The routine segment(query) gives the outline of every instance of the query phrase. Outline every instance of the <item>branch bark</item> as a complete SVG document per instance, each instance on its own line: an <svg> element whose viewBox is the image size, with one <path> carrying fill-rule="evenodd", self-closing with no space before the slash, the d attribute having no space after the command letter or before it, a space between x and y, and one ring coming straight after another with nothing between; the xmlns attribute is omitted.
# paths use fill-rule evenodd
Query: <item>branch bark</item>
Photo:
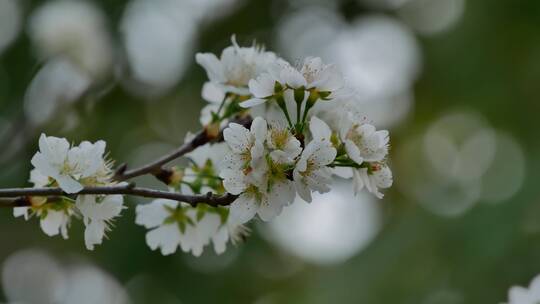
<svg viewBox="0 0 540 304"><path fill-rule="evenodd" d="M127 170L127 164L122 164L116 171L113 179L117 181L123 181L146 174L151 174L160 180L165 182L166 178L173 173L163 167L164 165L210 142L219 142L223 140L223 130L222 128L217 136L213 135L206 128L195 135L195 137L190 141L185 143L175 150L147 164L137 168L129 170ZM233 122L241 124L247 127L251 124L252 119L249 117L240 117L231 122Z"/></svg>
<svg viewBox="0 0 540 304"><path fill-rule="evenodd" d="M118 185L98 187L87 187L75 194L65 194L61 188L12 188L0 189L0 207L7 207L30 206L30 197L34 196L41 197L46 197L53 202L63 196L70 197L74 197L87 194L94 195L112 195L116 194L152 198L158 198L169 199L187 203L193 206L202 203L212 206L225 206L230 204L238 197L228 193L224 195L217 195L210 192L204 195L187 195L179 193L136 187L134 183L123 183ZM223 140L223 129L220 130L217 135L213 135L206 128L201 131L190 141L185 143L173 151L145 165L128 171L126 164L119 166L112 179L115 181L123 181L146 174L151 174L165 183L172 172L172 171L163 167L168 163L210 142L219 142ZM232 121L243 125L248 128L253 120L248 116L246 117L239 117Z"/></svg>
<svg viewBox="0 0 540 304"><path fill-rule="evenodd" d="M96 195L112 195L117 194L151 198L158 198L174 200L187 203L193 206L202 203L212 206L225 206L231 204L238 196L230 194L221 195L217 195L210 192L204 195L187 195L179 193L137 187L133 184L120 185L99 187L87 187L74 195L83 195L87 194ZM59 188L14 188L12 189L0 189L0 206L7 207L30 206L30 201L28 198L33 196L42 197L74 196L65 193Z"/></svg>

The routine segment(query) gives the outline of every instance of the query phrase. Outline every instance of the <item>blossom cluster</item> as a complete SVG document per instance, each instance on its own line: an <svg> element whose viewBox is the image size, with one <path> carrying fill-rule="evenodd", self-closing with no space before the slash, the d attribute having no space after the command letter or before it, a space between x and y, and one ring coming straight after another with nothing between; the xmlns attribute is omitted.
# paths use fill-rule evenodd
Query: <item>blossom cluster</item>
<svg viewBox="0 0 540 304"><path fill-rule="evenodd" d="M235 199L229 206L213 206L203 203L194 204L162 198L136 206L136 223L148 229L145 240L152 250L160 250L163 255L174 253L179 248L198 257L210 243L218 254L224 252L228 243L242 240L249 231L244 225L255 218L269 222L295 201L297 195L307 202L311 202L313 192L325 193L330 191L333 178L353 178L352 191L358 192L365 189L379 198L383 197L381 190L392 186L392 174L388 165L389 133L385 130L377 130L362 113L362 109L351 105L352 91L335 65L324 63L321 58L309 57L299 64L292 64L260 46L240 47L233 37L231 46L226 48L219 57L210 53L198 53L195 60L206 70L208 80L202 88L202 96L208 103L202 110L200 120L206 135L214 139L183 156L191 160L185 168L171 168L165 181L169 191L189 195L230 195ZM42 135L39 141L40 151L31 159L34 166L30 181L37 187L59 187L67 194L56 199L49 197L31 197L31 207L19 207L14 210L15 215L28 217L35 214L40 218L42 230L49 235L61 234L67 239L67 230L72 217L82 217L86 226L85 238L88 249L100 243L111 222L123 209L123 197L119 195L77 195L86 187L115 185L110 163L105 158L105 144L102 140L95 143L83 142L78 146L72 146L64 139ZM185 141L190 143L195 136L187 134ZM251 121L247 125L237 121Z"/></svg>
<svg viewBox="0 0 540 304"><path fill-rule="evenodd" d="M110 179L111 175L111 163L106 160L104 156L106 144L103 140L93 143L85 141L78 146L71 146L66 139L46 136L42 134L39 140L40 151L35 154L31 161L34 167L30 174L30 182L37 188L58 186L66 193L70 194L79 192L86 186L102 186L111 185ZM75 200L65 196L55 199L43 197L34 197L30 199L31 206L16 207L13 212L16 217L22 216L26 219L34 215L40 218L40 226L44 233L50 236L61 234L66 240L68 237L68 227L73 216L82 217L86 229L84 234L86 246L89 250L93 250L95 244L101 244L105 233L109 228L110 221L119 216L123 208L123 195L78 195Z"/></svg>

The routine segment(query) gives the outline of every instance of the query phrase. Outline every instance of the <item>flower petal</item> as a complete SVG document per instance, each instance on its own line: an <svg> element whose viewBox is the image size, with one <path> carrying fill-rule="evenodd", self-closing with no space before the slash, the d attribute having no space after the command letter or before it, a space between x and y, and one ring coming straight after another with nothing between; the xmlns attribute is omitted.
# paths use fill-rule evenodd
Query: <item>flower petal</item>
<svg viewBox="0 0 540 304"><path fill-rule="evenodd" d="M136 210L136 218L135 223L149 229L162 225L165 220L170 214L165 207L174 208L178 207L178 202L176 201L165 199L157 199L148 204L137 205Z"/></svg>
<svg viewBox="0 0 540 304"><path fill-rule="evenodd" d="M314 140L323 141L330 141L331 136L332 132L331 130L326 123L314 115L311 119L310 124L310 130Z"/></svg>
<svg viewBox="0 0 540 304"><path fill-rule="evenodd" d="M240 106L244 108L248 108L263 104L267 101L266 99L258 98L252 98L243 102L239 103Z"/></svg>
<svg viewBox="0 0 540 304"><path fill-rule="evenodd" d="M223 83L226 82L226 79L224 70L223 65L220 61L214 54L208 53L196 53L196 62L200 65L206 70L208 78L213 82Z"/></svg>
<svg viewBox="0 0 540 304"><path fill-rule="evenodd" d="M181 233L179 227L174 223L160 226L157 228L148 232L146 235L146 243L152 250L156 250L157 248L161 248L161 253L164 255L169 255L175 252L179 245L181 240Z"/></svg>
<svg viewBox="0 0 540 304"><path fill-rule="evenodd" d="M253 218L257 212L258 208L254 195L244 193L239 196L230 206L230 222L238 224L243 224L247 222Z"/></svg>
<svg viewBox="0 0 540 304"><path fill-rule="evenodd" d="M360 151L356 145L350 140L346 140L345 143L345 148L348 155L353 161L360 165L361 164L362 164L364 160L360 153Z"/></svg>
<svg viewBox="0 0 540 304"><path fill-rule="evenodd" d="M105 233L105 222L100 220L96 220L98 221L91 221L86 227L84 235L86 248L89 250L93 250L95 245L101 244L102 242L103 237Z"/></svg>

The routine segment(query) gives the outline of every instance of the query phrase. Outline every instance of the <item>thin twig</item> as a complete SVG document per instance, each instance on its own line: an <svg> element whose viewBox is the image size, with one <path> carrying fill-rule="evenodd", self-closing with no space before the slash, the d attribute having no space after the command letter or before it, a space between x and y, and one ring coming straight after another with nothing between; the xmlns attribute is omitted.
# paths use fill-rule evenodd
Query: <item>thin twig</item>
<svg viewBox="0 0 540 304"><path fill-rule="evenodd" d="M165 180L170 172L169 170L163 168L164 165L196 149L197 148L210 142L218 142L223 140L223 128L217 136L212 136L207 129L204 129L196 134L194 138L190 141L185 143L175 150L147 164L135 169L127 170L127 165L123 164L117 169L113 178L115 181L124 181L139 176L147 174L151 174L163 181ZM248 127L251 123L251 117L242 117L232 121Z"/></svg>
<svg viewBox="0 0 540 304"><path fill-rule="evenodd" d="M230 204L235 200L237 196L231 194L217 195L210 192L204 195L187 195L179 193L142 188L137 187L133 184L122 184L122 185L95 187L86 187L75 195L93 194L91 195L113 195L117 194L151 198L158 198L174 200L187 203L193 206L202 203L212 206L225 206ZM61 188L14 188L10 189L0 189L0 206L5 207L25 206L31 203L25 198L34 196L43 197L73 196L63 192Z"/></svg>

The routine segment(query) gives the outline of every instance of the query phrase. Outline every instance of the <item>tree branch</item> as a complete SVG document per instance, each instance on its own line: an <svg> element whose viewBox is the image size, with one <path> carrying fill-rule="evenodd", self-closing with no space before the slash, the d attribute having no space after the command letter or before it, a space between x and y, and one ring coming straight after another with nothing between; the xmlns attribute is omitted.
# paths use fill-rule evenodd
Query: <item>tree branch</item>
<svg viewBox="0 0 540 304"><path fill-rule="evenodd" d="M142 188L137 187L133 184L124 184L120 185L99 187L87 187L74 195L82 195L86 194L97 195L112 195L116 194L127 195L150 198L158 198L174 200L187 203L193 206L202 203L212 206L225 206L230 204L235 200L237 196L231 194L217 195L210 192L204 195L187 195L179 193ZM59 188L14 188L12 189L0 189L0 207L30 206L30 202L28 198L33 196L42 197L74 196L65 193Z"/></svg>
<svg viewBox="0 0 540 304"><path fill-rule="evenodd" d="M206 128L195 135L195 137L190 141L185 143L175 150L143 166L131 170L127 170L127 164L122 164L116 171L113 179L117 181L124 181L139 176L147 174L152 174L160 180L165 181L172 172L162 167L172 161L210 142L218 142L223 140L223 129L221 129L218 135L214 137ZM233 122L248 126L251 124L252 119L248 116L235 119Z"/></svg>

